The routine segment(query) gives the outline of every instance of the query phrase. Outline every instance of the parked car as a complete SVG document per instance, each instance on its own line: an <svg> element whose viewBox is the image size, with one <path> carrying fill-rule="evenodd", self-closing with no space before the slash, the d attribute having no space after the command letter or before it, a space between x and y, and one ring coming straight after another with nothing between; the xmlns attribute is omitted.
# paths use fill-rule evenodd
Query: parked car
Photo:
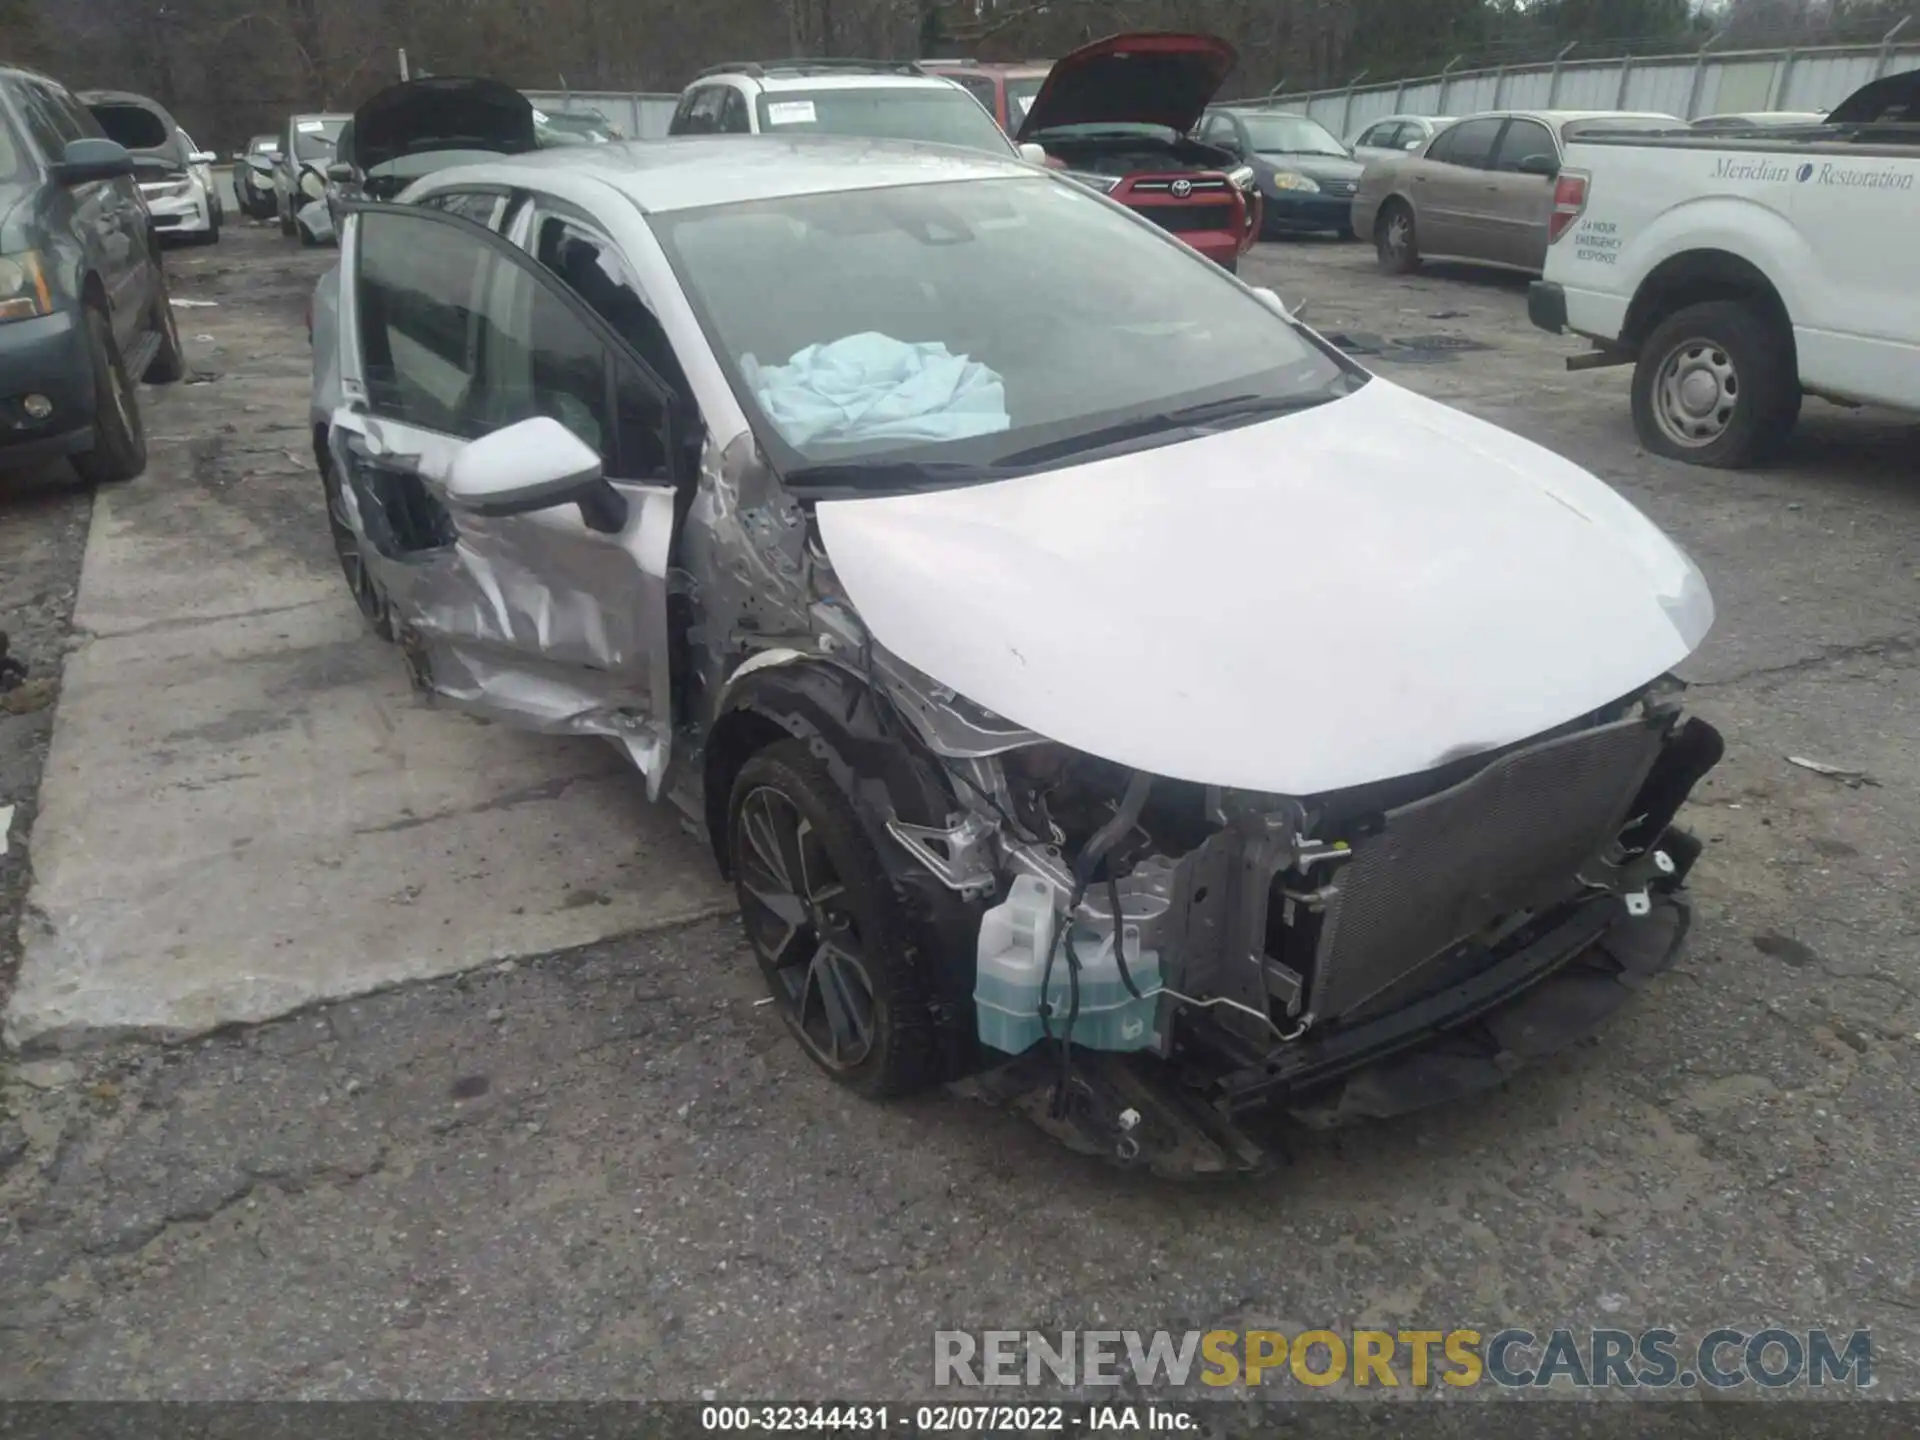
<svg viewBox="0 0 1920 1440"><path fill-rule="evenodd" d="M1364 127L1348 144L1354 158L1363 164L1419 150L1438 133L1453 122L1454 117L1403 115L1390 115L1379 119Z"/></svg>
<svg viewBox="0 0 1920 1440"><path fill-rule="evenodd" d="M1009 135L1018 130L1051 68L1052 61L1032 61L997 63L960 60L924 60L919 62L926 71L952 79L975 96Z"/></svg>
<svg viewBox="0 0 1920 1440"><path fill-rule="evenodd" d="M1819 124L1825 121L1827 112L1750 112L1733 114L1720 114L1701 118L1692 122L1691 129L1709 131L1734 131L1776 128Z"/></svg>
<svg viewBox="0 0 1920 1440"><path fill-rule="evenodd" d="M1411 273L1425 259L1462 260L1538 273L1546 262L1556 178L1569 137L1584 129L1643 130L1685 127L1676 116L1633 112L1500 111L1465 117L1435 135L1420 152L1369 163L1353 203L1353 229L1375 242L1382 268L1394 273Z"/></svg>
<svg viewBox="0 0 1920 1440"><path fill-rule="evenodd" d="M189 156L189 169L201 191L206 195L213 219L216 234L224 219L224 202L213 169L218 157L214 153L200 149L183 129L179 134Z"/></svg>
<svg viewBox="0 0 1920 1440"><path fill-rule="evenodd" d="M1352 202L1363 167L1331 133L1311 118L1277 110L1216 107L1207 110L1198 137L1252 168L1260 198L1262 238L1329 231L1351 239Z"/></svg>
<svg viewBox="0 0 1920 1440"><path fill-rule="evenodd" d="M185 240L210 245L219 239L221 215L209 165L213 157L197 151L163 105L146 97L120 91L92 90L78 96L95 117L104 134L147 162L140 178L140 188L155 227L164 238Z"/></svg>
<svg viewBox="0 0 1920 1440"><path fill-rule="evenodd" d="M139 161L125 147L105 136L93 114L57 82L20 66L0 67L0 421L0 463L10 468L56 456L67 456L82 478L99 484L128 480L145 469L146 451L136 378L157 384L178 381L185 370L156 235L134 177Z"/></svg>
<svg viewBox="0 0 1920 1440"><path fill-rule="evenodd" d="M314 441L345 578L376 633L394 638L417 686L453 706L537 732L605 737L707 837L736 894L776 1014L827 1075L870 1098L964 1076L981 1094L1019 1102L1072 1144L1142 1164L1242 1166L1259 1155L1231 1117L1267 1103L1322 1124L1455 1100L1582 1036L1678 954L1686 931L1685 877L1701 848L1674 816L1721 746L1669 676L1711 625L1712 598L1688 557L1602 481L1537 445L1366 372L1259 294L1086 187L1006 156L858 137L719 137L601 152L576 147L431 173L394 203L350 214L329 302L316 293ZM1296 593L1342 597L1335 623L1274 628L1275 535Z"/></svg>
<svg viewBox="0 0 1920 1440"><path fill-rule="evenodd" d="M498 156L531 152L540 144L536 109L521 92L496 80L478 77L432 76L392 85L366 100L340 129L327 173L327 228L320 238L331 244L343 223L346 206L357 201L392 199L415 180L436 170Z"/></svg>
<svg viewBox="0 0 1920 1440"><path fill-rule="evenodd" d="M266 220L275 216L276 204L272 181L272 171L279 158L281 141L276 135L264 134L251 137L247 149L235 155L232 173L237 203L244 214L255 220ZM257 167L253 162L257 159L262 163Z"/></svg>
<svg viewBox="0 0 1920 1440"><path fill-rule="evenodd" d="M273 168L276 213L282 234L290 238L300 236L304 243L315 243L316 236L300 227L298 217L302 209L325 198L327 166L332 162L335 143L349 116L342 114L305 114L290 116L284 130L279 158Z"/></svg>
<svg viewBox="0 0 1920 1440"><path fill-rule="evenodd" d="M1912 241L1915 190L1920 190L1920 69L1874 81L1846 100L1820 125L1732 133L1690 131L1578 136L1563 157L1545 277L1531 288L1528 308L1536 326L1590 337L1597 351L1569 362L1579 368L1632 363L1631 410L1639 441L1654 454L1703 466L1738 468L1765 461L1787 441L1808 394L1850 405L1878 404L1920 417L1920 249Z"/></svg>
<svg viewBox="0 0 1920 1440"><path fill-rule="evenodd" d="M705 70L683 94L669 126L669 136L721 133L838 134L926 141L1002 155L1019 152L982 106L959 85L928 73L912 62L816 58L773 62L733 62Z"/></svg>
<svg viewBox="0 0 1920 1440"><path fill-rule="evenodd" d="M1253 168L1216 145L1191 138L1207 106L1238 61L1235 49L1220 37L1194 34L1145 33L1117 35L1085 46L1055 63L1015 133L1018 141L1036 144L1077 178L1157 223L1230 272L1258 236L1260 207Z"/></svg>

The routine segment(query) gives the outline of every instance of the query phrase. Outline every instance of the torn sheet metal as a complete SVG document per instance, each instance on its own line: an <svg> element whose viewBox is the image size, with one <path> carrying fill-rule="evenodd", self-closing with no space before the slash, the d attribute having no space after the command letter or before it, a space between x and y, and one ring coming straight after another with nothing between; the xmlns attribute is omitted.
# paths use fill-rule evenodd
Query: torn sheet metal
<svg viewBox="0 0 1920 1440"><path fill-rule="evenodd" d="M650 794L657 795L669 748L665 718L672 712L665 624L667 547L671 539L673 498L665 488L615 483L628 506L628 523L618 535L587 529L572 505L505 520L449 511L424 476L391 473L365 461L342 431L334 452L353 478L342 497L366 539L365 561L388 597L416 682L421 688L476 714L541 733L603 735L617 742L648 778Z"/></svg>
<svg viewBox="0 0 1920 1440"><path fill-rule="evenodd" d="M317 244L328 245L337 243L337 237L331 213L325 199L310 201L299 209L296 216L297 222Z"/></svg>

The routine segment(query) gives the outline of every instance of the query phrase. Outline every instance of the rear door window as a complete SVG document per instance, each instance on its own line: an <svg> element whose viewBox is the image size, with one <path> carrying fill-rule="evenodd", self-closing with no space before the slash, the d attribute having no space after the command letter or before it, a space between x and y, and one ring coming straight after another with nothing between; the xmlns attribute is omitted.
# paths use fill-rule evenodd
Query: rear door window
<svg viewBox="0 0 1920 1440"><path fill-rule="evenodd" d="M1427 158L1468 168L1486 169L1506 120L1499 118L1488 118L1460 122L1445 131L1429 147Z"/></svg>
<svg viewBox="0 0 1920 1440"><path fill-rule="evenodd" d="M1533 157L1543 157L1550 161L1556 159L1558 153L1551 134L1544 125L1531 120L1515 119L1510 121L1494 155L1491 167L1498 171L1512 173L1518 172L1523 161Z"/></svg>
<svg viewBox="0 0 1920 1440"><path fill-rule="evenodd" d="M719 121L719 130L724 133L751 133L750 113L744 96L732 86L727 86L724 92Z"/></svg>

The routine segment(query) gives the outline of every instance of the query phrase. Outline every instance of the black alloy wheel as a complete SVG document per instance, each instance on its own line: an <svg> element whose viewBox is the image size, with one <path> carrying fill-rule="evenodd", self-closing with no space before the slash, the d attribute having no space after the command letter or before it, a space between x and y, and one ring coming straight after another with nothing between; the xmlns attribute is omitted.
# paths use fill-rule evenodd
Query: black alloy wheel
<svg viewBox="0 0 1920 1440"><path fill-rule="evenodd" d="M777 1012L812 1060L837 1081L871 1098L905 1094L937 1079L938 1059L931 1018L912 956L905 951L898 902L844 797L803 741L784 741L756 754L742 769L732 790L729 814L729 853L745 929Z"/></svg>

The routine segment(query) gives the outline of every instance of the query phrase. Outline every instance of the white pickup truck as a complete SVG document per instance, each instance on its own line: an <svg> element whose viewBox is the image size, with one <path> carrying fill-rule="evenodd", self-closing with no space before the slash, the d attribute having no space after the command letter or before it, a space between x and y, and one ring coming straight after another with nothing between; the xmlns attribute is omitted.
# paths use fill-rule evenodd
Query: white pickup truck
<svg viewBox="0 0 1920 1440"><path fill-rule="evenodd" d="M1920 70L1876 80L1841 105L1821 124L1745 131L1585 134L1569 144L1557 177L1546 270L1529 294L1529 314L1535 326L1591 337L1596 352L1568 360L1571 369L1633 363L1632 410L1640 441L1651 452L1696 464L1736 469L1762 460L1792 431L1805 393L1850 405L1868 402L1920 413Z"/></svg>

